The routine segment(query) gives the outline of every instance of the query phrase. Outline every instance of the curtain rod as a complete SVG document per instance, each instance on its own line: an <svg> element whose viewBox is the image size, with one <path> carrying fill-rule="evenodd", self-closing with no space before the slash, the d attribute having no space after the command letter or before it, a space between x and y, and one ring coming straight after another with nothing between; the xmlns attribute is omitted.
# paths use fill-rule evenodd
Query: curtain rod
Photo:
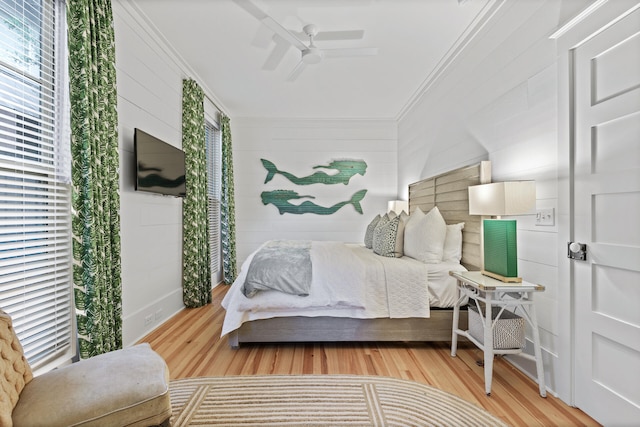
<svg viewBox="0 0 640 427"><path fill-rule="evenodd" d="M211 97L205 93L204 95L207 100L217 109L219 113L225 116L229 117L228 113L222 108L221 108L215 100Z"/></svg>

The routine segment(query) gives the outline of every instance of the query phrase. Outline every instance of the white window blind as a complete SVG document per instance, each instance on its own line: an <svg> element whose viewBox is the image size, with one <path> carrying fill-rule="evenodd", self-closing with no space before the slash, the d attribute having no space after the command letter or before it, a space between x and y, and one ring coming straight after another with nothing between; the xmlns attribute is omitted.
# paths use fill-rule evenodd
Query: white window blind
<svg viewBox="0 0 640 427"><path fill-rule="evenodd" d="M0 9L0 307L12 316L15 329L25 350L25 355L34 369L70 358L74 349L71 290L70 186L69 141L64 135L69 126L62 126L66 102L61 90L66 84L65 4L58 0L1 0Z"/></svg>
<svg viewBox="0 0 640 427"><path fill-rule="evenodd" d="M221 188L221 132L214 125L207 121L205 125L205 133L208 179L208 205L209 227L209 241L211 256L211 272L212 282L219 278L220 264L220 210Z"/></svg>

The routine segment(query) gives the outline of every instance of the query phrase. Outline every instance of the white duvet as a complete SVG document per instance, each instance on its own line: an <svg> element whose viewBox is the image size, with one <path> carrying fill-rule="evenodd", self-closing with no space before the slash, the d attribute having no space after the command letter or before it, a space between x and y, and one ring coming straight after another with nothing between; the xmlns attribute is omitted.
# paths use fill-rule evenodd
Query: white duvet
<svg viewBox="0 0 640 427"><path fill-rule="evenodd" d="M450 270L465 269L459 264L425 264L409 257L397 258L388 258L375 255L371 250L359 245L351 245L338 242L313 241L311 248L312 272L312 283L309 296L303 297L272 290L260 292L252 298L245 297L241 290L250 262L257 251L251 254L242 265L241 271L222 302L226 312L222 330L222 336L238 328L246 321L287 316L300 316L315 317L320 316L366 318L387 318L430 317L430 306L452 306L456 297L455 280L448 275ZM431 277L438 280L436 287ZM432 269L436 275L429 275Z"/></svg>

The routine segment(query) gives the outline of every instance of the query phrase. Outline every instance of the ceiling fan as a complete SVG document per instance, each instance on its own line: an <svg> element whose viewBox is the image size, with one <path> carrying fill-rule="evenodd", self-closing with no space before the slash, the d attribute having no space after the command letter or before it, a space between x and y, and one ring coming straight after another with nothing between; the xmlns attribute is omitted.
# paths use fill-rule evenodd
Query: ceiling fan
<svg viewBox="0 0 640 427"><path fill-rule="evenodd" d="M291 45L300 51L301 59L287 77L286 81L295 81L307 65L317 64L324 58L371 56L377 54L377 48L349 48L321 49L315 45L315 41L326 40L338 40L361 39L364 34L364 30L333 31L319 32L316 26L312 24L304 25L302 33L295 33L287 29L266 13L259 8L250 0L234 0L238 5L257 19L275 33L274 38L276 45L262 69L275 69ZM309 41L306 45L299 37L307 37Z"/></svg>

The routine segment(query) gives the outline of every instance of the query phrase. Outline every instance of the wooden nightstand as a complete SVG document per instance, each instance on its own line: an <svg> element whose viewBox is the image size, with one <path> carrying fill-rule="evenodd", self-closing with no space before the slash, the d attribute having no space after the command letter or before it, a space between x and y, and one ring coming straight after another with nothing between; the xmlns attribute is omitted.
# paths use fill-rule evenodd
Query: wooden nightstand
<svg viewBox="0 0 640 427"><path fill-rule="evenodd" d="M481 274L476 271L469 272L450 272L450 275L457 279L458 299L454 308L451 356L456 357L457 341L459 335L467 338L483 351L484 357L485 391L488 396L491 392L491 388L494 354L518 354L523 357L536 362L539 389L541 397L546 397L546 392L542 359L537 321L533 299L533 293L544 291L544 286L527 282L515 283L506 283ZM494 329L499 322L505 308L508 308L527 322L532 327L534 350L535 356L524 353L522 348L494 348ZM459 329L459 319L460 305L468 296L470 305L474 304L483 323L483 343L469 332ZM494 307L499 307L497 315L492 315Z"/></svg>

